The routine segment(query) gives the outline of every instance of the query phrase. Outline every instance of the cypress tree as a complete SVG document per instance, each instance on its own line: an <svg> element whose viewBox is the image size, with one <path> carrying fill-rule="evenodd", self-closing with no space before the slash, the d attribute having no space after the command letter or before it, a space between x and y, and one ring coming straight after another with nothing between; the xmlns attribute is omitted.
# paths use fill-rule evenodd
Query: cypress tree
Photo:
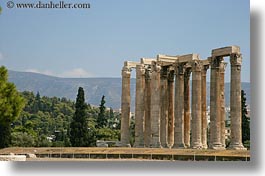
<svg viewBox="0 0 265 176"><path fill-rule="evenodd" d="M70 134L70 140L73 147L81 147L88 146L88 125L86 111L87 105L85 104L84 91L82 87L79 87L78 92L77 99L76 97L75 112L73 117L73 121L71 122L70 129L71 127Z"/></svg>
<svg viewBox="0 0 265 176"><path fill-rule="evenodd" d="M250 140L250 121L248 117L247 116L247 111L246 98L246 94L243 89L242 91L241 89L241 98L242 114L242 142L244 143L246 141Z"/></svg>
<svg viewBox="0 0 265 176"><path fill-rule="evenodd" d="M103 94L101 101L99 109L100 111L98 115L97 122L97 126L98 128L102 128L106 127L107 123L107 120L105 110L106 110L105 103L105 97Z"/></svg>

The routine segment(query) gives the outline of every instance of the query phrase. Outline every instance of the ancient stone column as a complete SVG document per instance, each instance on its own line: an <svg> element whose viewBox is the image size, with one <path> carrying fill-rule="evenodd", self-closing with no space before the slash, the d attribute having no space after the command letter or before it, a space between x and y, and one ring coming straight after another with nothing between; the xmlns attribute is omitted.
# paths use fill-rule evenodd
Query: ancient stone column
<svg viewBox="0 0 265 176"><path fill-rule="evenodd" d="M229 148L234 149L240 150L245 149L242 143L242 126L241 105L241 68L242 58L241 54L231 54L230 56L231 70L231 75L230 100L230 104L231 128L231 142Z"/></svg>
<svg viewBox="0 0 265 176"><path fill-rule="evenodd" d="M156 63L158 62L153 61L152 64L151 83L151 147L154 148L161 148L160 135L160 74L161 66Z"/></svg>
<svg viewBox="0 0 265 176"><path fill-rule="evenodd" d="M185 148L184 141L184 73L185 69L184 66L186 65L181 63L176 65L175 70L175 111L174 115L175 119L174 125L175 123L174 132L174 143L173 148Z"/></svg>
<svg viewBox="0 0 265 176"><path fill-rule="evenodd" d="M122 89L121 108L121 145L123 146L130 147L130 130L129 132L130 124L130 78L131 70L129 67L125 66L124 66L122 70Z"/></svg>
<svg viewBox="0 0 265 176"><path fill-rule="evenodd" d="M209 67L209 65L204 65L202 68L202 73L201 71L202 76L201 85L201 103L202 107L201 112L201 118L202 123L201 121L202 130L201 128L202 140L202 148L206 149L208 148L207 141L207 131L208 127L207 114L207 84L206 77L207 71Z"/></svg>
<svg viewBox="0 0 265 176"><path fill-rule="evenodd" d="M225 106L225 68L227 64L228 63L222 62L220 64L220 102L221 110L220 108L221 113L220 111L221 121L221 141L222 145L225 149L226 146L225 139L225 133L226 129L225 124L226 117Z"/></svg>
<svg viewBox="0 0 265 176"><path fill-rule="evenodd" d="M201 137L201 72L202 66L200 61L199 60L197 61L193 61L192 66L192 140L191 147L195 149L199 149L202 148Z"/></svg>
<svg viewBox="0 0 265 176"><path fill-rule="evenodd" d="M174 70L173 70L169 72L168 79L168 144L170 148L174 143Z"/></svg>
<svg viewBox="0 0 265 176"><path fill-rule="evenodd" d="M221 133L221 128L220 103L220 62L222 61L222 57L215 57L211 58L211 74L210 93L210 148L218 150L221 149L225 149L222 146L220 135Z"/></svg>
<svg viewBox="0 0 265 176"><path fill-rule="evenodd" d="M151 139L151 106L151 75L151 71L149 67L145 72L145 101L144 105L145 109L145 120L144 139L145 147L150 147Z"/></svg>
<svg viewBox="0 0 265 176"><path fill-rule="evenodd" d="M168 68L166 67L162 67L160 75L160 104L161 102L160 109L160 136L161 146L165 148L168 147L167 140L168 121L168 85L168 81L167 76L168 78Z"/></svg>
<svg viewBox="0 0 265 176"><path fill-rule="evenodd" d="M135 109L135 140L134 147L138 147L139 148L144 147L144 124L145 106L144 107L145 99L145 69L143 64L141 64L136 66L136 90Z"/></svg>
<svg viewBox="0 0 265 176"><path fill-rule="evenodd" d="M187 68L185 71L184 76L184 143L187 148L190 147L190 119L191 121L190 114L191 116L190 107L190 80L191 68Z"/></svg>

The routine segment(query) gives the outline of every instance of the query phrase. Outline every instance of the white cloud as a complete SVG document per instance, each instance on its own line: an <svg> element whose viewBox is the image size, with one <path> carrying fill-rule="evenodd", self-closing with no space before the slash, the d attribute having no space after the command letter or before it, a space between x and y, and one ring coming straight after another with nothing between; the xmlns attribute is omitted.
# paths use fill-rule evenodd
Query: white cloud
<svg viewBox="0 0 265 176"><path fill-rule="evenodd" d="M62 73L57 74L49 70L44 70L44 71L36 69L28 69L24 71L28 72L37 73L46 75L59 77L68 78L84 78L93 76L92 74L81 68L77 68L70 70L62 72Z"/></svg>
<svg viewBox="0 0 265 176"><path fill-rule="evenodd" d="M28 69L24 71L28 72L37 73L51 76L57 76L51 71L47 70L41 71L37 69Z"/></svg>
<svg viewBox="0 0 265 176"><path fill-rule="evenodd" d="M81 68L76 68L68 71L63 72L63 73L58 75L59 77L74 78L82 78L94 76L92 74Z"/></svg>

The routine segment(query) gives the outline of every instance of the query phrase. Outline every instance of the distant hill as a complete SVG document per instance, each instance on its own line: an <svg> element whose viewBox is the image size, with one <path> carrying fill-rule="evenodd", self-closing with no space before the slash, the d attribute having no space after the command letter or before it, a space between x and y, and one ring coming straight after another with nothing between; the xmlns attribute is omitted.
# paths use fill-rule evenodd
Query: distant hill
<svg viewBox="0 0 265 176"><path fill-rule="evenodd" d="M14 83L17 87L19 91L32 91L35 93L39 91L41 96L45 96L54 97L52 96L61 97L65 97L72 100L75 100L77 93L78 87L83 87L85 91L86 98L86 102L87 102L93 105L99 105L102 95L105 95L106 99L106 106L111 107L114 109L120 109L121 101L121 78L61 78L34 73L28 72L21 72L13 71L9 70L9 81ZM131 97L132 101L131 106L133 112L134 108L135 100L134 102L135 92L135 79L131 79ZM242 88L247 94L247 103L250 104L251 103L250 94L250 83L242 83ZM230 83L225 83L226 97L226 105L229 105L230 95ZM209 97L210 83L207 83L207 101L209 106L210 95Z"/></svg>

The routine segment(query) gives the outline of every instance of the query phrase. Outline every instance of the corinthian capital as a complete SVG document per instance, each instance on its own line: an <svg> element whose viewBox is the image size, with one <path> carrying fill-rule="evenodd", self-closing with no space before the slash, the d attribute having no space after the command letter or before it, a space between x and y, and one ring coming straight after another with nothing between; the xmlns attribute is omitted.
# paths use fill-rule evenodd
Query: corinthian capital
<svg viewBox="0 0 265 176"><path fill-rule="evenodd" d="M223 56L218 56L214 57L211 57L210 59L210 63L212 68L220 67L220 64L223 58L221 57Z"/></svg>
<svg viewBox="0 0 265 176"><path fill-rule="evenodd" d="M175 73L181 75L183 75L185 71L186 67L185 68L185 63L177 63L175 66Z"/></svg>
<svg viewBox="0 0 265 176"><path fill-rule="evenodd" d="M242 54L234 53L230 55L230 62L231 66L237 66L242 64Z"/></svg>
<svg viewBox="0 0 265 176"><path fill-rule="evenodd" d="M122 76L130 76L131 72L131 68L127 66L124 66L122 70Z"/></svg>
<svg viewBox="0 0 265 176"><path fill-rule="evenodd" d="M194 60L192 63L192 70L193 72L197 72L202 70L202 64L200 60Z"/></svg>
<svg viewBox="0 0 265 176"><path fill-rule="evenodd" d="M227 62L221 62L220 65L220 70L221 72L225 72L226 66L227 66Z"/></svg>
<svg viewBox="0 0 265 176"><path fill-rule="evenodd" d="M157 62L153 61L152 64L152 73L153 71L156 72L160 72L161 68L161 67Z"/></svg>
<svg viewBox="0 0 265 176"><path fill-rule="evenodd" d="M161 78L167 79L168 77L169 72L167 67L162 67L160 74Z"/></svg>
<svg viewBox="0 0 265 176"><path fill-rule="evenodd" d="M145 69L143 64L139 64L141 65L137 65L136 68L136 74L140 76L145 75Z"/></svg>

